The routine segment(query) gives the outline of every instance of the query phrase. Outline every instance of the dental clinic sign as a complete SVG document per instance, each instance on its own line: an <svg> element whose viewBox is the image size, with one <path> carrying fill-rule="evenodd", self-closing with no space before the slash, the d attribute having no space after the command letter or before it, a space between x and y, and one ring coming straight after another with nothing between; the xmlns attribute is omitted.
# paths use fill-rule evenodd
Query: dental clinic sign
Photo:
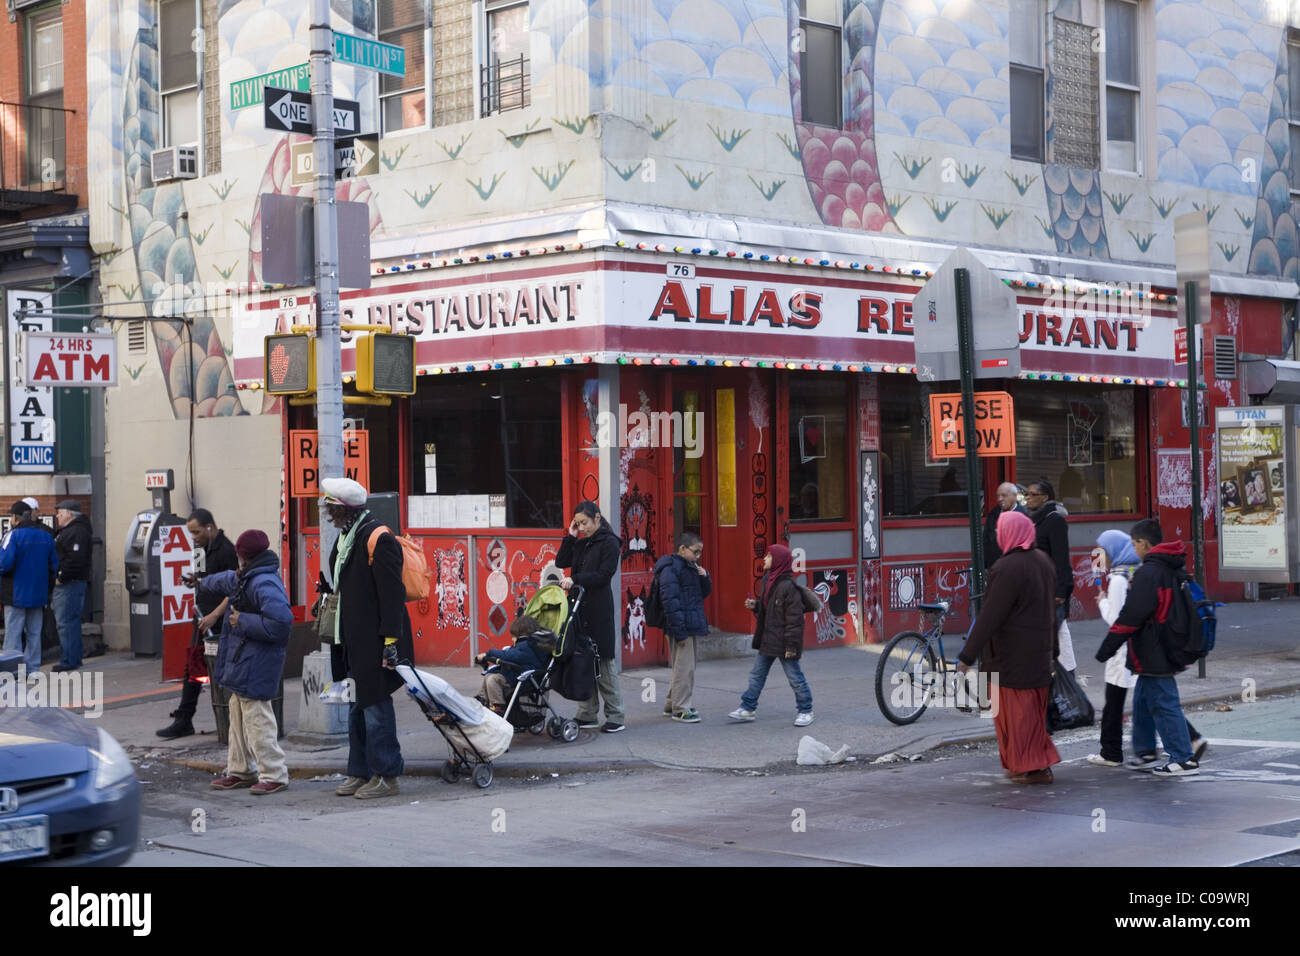
<svg viewBox="0 0 1300 956"><path fill-rule="evenodd" d="M52 388L28 383L24 371L25 362L18 346L24 335L36 336L49 335L53 323L48 314L51 310L52 296L51 292L8 290L6 298L7 318L6 338L9 382L8 397L9 471L23 473L52 473L55 469L55 444Z"/></svg>

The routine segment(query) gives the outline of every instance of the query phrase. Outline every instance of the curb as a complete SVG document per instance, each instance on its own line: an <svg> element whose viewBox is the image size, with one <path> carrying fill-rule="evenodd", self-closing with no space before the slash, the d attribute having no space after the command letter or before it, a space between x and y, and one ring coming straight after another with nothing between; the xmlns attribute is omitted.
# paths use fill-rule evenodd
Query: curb
<svg viewBox="0 0 1300 956"><path fill-rule="evenodd" d="M664 769L662 765L648 761L624 760L585 765L516 764L504 765L493 762L494 777L544 777L622 771ZM313 777L332 774L346 775L346 767L298 765L289 769L290 779L309 779ZM421 760L406 763L402 776L440 776L444 761L433 762ZM169 765L218 774L225 769L224 762L186 759L166 760Z"/></svg>

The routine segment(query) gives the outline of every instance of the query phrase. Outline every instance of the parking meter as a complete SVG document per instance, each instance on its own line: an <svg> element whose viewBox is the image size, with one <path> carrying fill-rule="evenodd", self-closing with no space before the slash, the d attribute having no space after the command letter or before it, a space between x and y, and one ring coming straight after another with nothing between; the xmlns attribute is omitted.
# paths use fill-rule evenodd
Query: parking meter
<svg viewBox="0 0 1300 956"><path fill-rule="evenodd" d="M194 611L193 592L182 584L180 577L190 569L192 546L184 520L171 512L170 492L174 487L173 470L166 469L146 471L145 486L152 496L151 507L136 514L128 530L125 550L125 581L128 595L132 655L163 657L163 679L172 679L183 675Z"/></svg>

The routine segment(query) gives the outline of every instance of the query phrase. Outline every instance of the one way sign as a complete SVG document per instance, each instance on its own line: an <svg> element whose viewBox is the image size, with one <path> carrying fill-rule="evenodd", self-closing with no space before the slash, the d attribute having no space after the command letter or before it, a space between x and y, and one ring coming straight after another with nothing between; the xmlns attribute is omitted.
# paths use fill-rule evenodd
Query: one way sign
<svg viewBox="0 0 1300 956"><path fill-rule="evenodd" d="M285 131L310 135L313 131L311 93L306 91L287 90L267 85L264 89L263 99L265 128L277 131ZM359 132L359 105L357 101L335 98L333 102L333 127L338 133L354 135Z"/></svg>

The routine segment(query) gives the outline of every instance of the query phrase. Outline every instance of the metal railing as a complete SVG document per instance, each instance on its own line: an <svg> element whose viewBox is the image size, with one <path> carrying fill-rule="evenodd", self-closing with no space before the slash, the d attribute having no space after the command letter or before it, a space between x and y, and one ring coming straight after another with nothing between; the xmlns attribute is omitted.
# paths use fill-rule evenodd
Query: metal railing
<svg viewBox="0 0 1300 956"><path fill-rule="evenodd" d="M57 107L0 101L0 190L8 194L15 192L63 192L65 187L66 135L68 115L76 111ZM33 205L41 204L34 198Z"/></svg>
<svg viewBox="0 0 1300 956"><path fill-rule="evenodd" d="M481 115L486 116L505 111L527 107L530 103L530 60L521 54L516 58L485 65L481 68Z"/></svg>

